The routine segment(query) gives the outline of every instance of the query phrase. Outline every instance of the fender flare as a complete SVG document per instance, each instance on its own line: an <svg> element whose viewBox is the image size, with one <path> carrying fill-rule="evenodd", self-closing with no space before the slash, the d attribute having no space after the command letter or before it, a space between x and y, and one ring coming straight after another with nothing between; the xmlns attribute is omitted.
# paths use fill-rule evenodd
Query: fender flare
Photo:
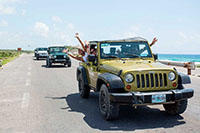
<svg viewBox="0 0 200 133"><path fill-rule="evenodd" d="M87 77L87 71L86 73L87 70L82 66L81 66L77 67L76 77L78 82L79 78L80 73L82 76L83 81L84 79L84 84L87 85L89 84Z"/></svg>
<svg viewBox="0 0 200 133"><path fill-rule="evenodd" d="M97 88L96 86L97 90L98 91L99 91L101 86L100 87L98 82L104 81L103 82L110 85L107 87L111 90L120 90L124 89L124 84L121 78L118 76L114 74L108 73L102 73L104 74L100 74L98 77L97 84Z"/></svg>
<svg viewBox="0 0 200 133"><path fill-rule="evenodd" d="M178 83L181 84L190 84L191 82L191 80L189 76L185 74L181 73L178 72Z"/></svg>

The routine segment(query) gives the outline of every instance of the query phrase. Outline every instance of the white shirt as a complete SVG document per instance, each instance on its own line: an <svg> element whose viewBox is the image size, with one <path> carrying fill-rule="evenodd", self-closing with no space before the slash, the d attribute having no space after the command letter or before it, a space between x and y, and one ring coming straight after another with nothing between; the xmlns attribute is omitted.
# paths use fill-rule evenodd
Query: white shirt
<svg viewBox="0 0 200 133"><path fill-rule="evenodd" d="M82 58L83 58L84 62L87 62L87 58L88 54L86 51L85 54Z"/></svg>

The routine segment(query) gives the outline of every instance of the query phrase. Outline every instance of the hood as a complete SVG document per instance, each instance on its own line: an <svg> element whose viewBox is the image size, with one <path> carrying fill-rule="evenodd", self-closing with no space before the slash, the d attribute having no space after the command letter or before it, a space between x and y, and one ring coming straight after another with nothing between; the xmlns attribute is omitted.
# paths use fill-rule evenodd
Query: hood
<svg viewBox="0 0 200 133"><path fill-rule="evenodd" d="M47 51L38 51L39 54L44 53L45 53L46 55Z"/></svg>
<svg viewBox="0 0 200 133"><path fill-rule="evenodd" d="M161 64L161 63L148 60L138 60L140 61L128 60L124 61L120 60L113 60L111 61L103 61L101 66L104 70L105 69L109 71L113 71L118 72L121 70L124 72L129 71L133 71L150 70L170 70L174 68Z"/></svg>

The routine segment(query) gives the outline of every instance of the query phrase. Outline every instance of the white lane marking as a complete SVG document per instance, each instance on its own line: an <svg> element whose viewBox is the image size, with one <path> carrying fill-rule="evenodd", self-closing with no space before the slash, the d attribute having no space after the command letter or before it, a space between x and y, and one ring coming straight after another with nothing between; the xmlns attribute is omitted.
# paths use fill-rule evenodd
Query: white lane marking
<svg viewBox="0 0 200 133"><path fill-rule="evenodd" d="M29 106L29 102L30 94L28 93L24 93L24 94L22 99L21 108L27 108Z"/></svg>
<svg viewBox="0 0 200 133"><path fill-rule="evenodd" d="M0 100L0 103L13 102L21 101L23 99L21 98L11 98L13 99L8 99Z"/></svg>
<svg viewBox="0 0 200 133"><path fill-rule="evenodd" d="M30 76L31 74L31 72L27 72L27 76Z"/></svg>
<svg viewBox="0 0 200 133"><path fill-rule="evenodd" d="M24 85L29 86L31 85L31 83L30 79L26 79L26 84Z"/></svg>
<svg viewBox="0 0 200 133"><path fill-rule="evenodd" d="M31 70L31 67L28 67L28 70Z"/></svg>

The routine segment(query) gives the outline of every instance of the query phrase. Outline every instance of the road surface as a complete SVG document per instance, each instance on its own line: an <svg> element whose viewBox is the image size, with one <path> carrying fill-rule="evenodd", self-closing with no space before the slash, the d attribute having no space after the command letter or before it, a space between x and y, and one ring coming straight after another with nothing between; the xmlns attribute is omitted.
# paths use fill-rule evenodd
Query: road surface
<svg viewBox="0 0 200 133"><path fill-rule="evenodd" d="M195 88L195 96L189 100L189 105L187 110L184 114L177 116L170 116L165 113L162 106L160 105L144 107L138 107L136 110L129 107L122 107L120 113L119 119L109 122L103 120L98 109L98 94L92 92L89 99L82 99L79 97L77 83L75 75L78 62L74 61L73 60L71 68L61 66L57 66L52 68L45 68L45 60L40 60L38 61L33 59L32 55L24 54L22 56L4 66L2 70L0 70L0 133L51 133L88 132L90 133L99 132L167 132L176 133L200 132L200 78L192 76L192 85L186 85L190 88Z"/></svg>

